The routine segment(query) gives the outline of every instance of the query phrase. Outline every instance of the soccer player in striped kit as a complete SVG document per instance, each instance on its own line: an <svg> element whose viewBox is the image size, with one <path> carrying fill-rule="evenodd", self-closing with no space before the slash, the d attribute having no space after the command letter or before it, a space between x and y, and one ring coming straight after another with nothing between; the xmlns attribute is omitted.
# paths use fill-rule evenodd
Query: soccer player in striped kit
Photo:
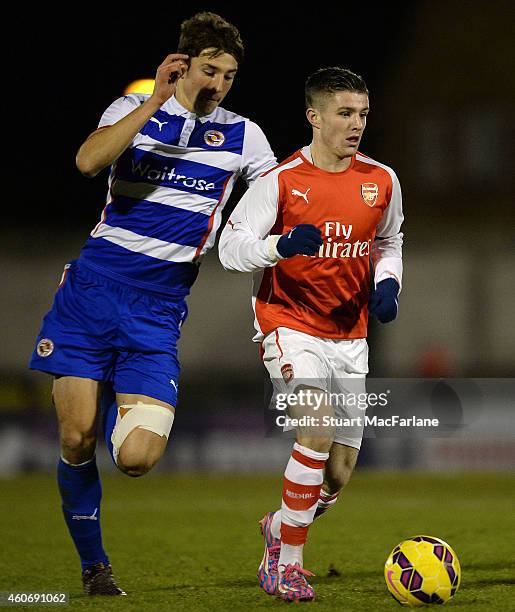
<svg viewBox="0 0 515 612"><path fill-rule="evenodd" d="M368 90L362 78L346 69L335 67L319 69L306 80L307 117L313 132L313 141L260 178L238 203L222 233L219 245L220 260L227 270L254 273L253 303L257 333L254 340L262 343L263 360L276 389L321 399L320 407L315 413L312 402L291 409L294 417L317 416L320 423L296 428L296 441L284 475L281 509L266 514L261 523L266 548L258 573L260 585L268 594L277 593L285 600L312 600L315 592L306 579L312 574L303 568L303 549L311 522L334 504L352 474L361 444L362 427L324 426L321 416L343 416L356 420L364 411L358 406L332 406L324 400L325 392L362 393L368 368L367 324L369 311L384 323L396 318L402 274L402 210L400 184L392 169L358 152L369 110ZM370 259L373 264L374 290L370 292Z"/></svg>
<svg viewBox="0 0 515 612"><path fill-rule="evenodd" d="M101 485L95 461L96 423L104 382L113 384L117 400L102 413L107 444L119 469L132 477L147 473L162 456L171 430L177 398L179 370L177 347L181 326L187 315L186 298L197 276L202 256L213 246L223 210L238 175L250 183L277 163L263 132L255 123L219 106L231 88L244 51L238 30L215 13L200 13L182 23L178 52L168 55L157 70L153 95L130 94L117 100L104 112L97 130L86 139L77 155L77 167L89 178L111 165L107 202L98 223L87 240L78 259L67 265L52 307L44 320L29 367L54 374L53 396L60 427L61 458L58 465L58 481L65 519L81 560L85 593L92 595L125 595L113 580L109 559L102 545L100 522Z"/></svg>

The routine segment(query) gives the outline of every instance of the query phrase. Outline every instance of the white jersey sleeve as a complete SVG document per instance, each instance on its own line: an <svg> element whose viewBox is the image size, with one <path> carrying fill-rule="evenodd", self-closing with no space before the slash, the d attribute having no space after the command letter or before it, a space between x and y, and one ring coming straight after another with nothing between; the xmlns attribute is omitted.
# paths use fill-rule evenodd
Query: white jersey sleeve
<svg viewBox="0 0 515 612"><path fill-rule="evenodd" d="M280 235L271 236L269 234L277 219L279 191L277 173L273 172L260 178L246 192L233 211L221 235L219 243L219 258L224 268L229 271L250 272L275 265L281 258L276 249L276 245Z"/></svg>
<svg viewBox="0 0 515 612"><path fill-rule="evenodd" d="M246 126L242 156L241 176L244 178L248 185L251 185L259 176L277 165L277 160L264 133L257 124L249 120Z"/></svg>
<svg viewBox="0 0 515 612"><path fill-rule="evenodd" d="M101 118L98 125L98 128L111 126L140 106L145 100L142 95L131 94L118 98L106 109Z"/></svg>
<svg viewBox="0 0 515 612"><path fill-rule="evenodd" d="M399 181L394 172L390 171L392 179L392 194L388 205L377 227L376 238L371 249L371 256L374 268L374 279L375 285L389 277L394 277L399 283L402 287L402 275L403 271L402 254L403 234L400 230L404 218L402 210L402 195Z"/></svg>

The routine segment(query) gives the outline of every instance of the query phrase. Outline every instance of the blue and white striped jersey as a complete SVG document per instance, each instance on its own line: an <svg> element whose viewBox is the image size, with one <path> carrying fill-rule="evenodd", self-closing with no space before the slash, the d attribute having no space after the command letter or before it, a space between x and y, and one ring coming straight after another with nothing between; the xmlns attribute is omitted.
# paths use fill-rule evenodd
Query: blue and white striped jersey
<svg viewBox="0 0 515 612"><path fill-rule="evenodd" d="M266 137L256 124L243 117L219 107L209 115L200 117L183 108L173 96L144 125L131 144L111 167L108 197L100 221L91 233L79 256L83 264L102 274L140 288L166 294L174 298L185 297L197 276L199 259L213 246L223 209L239 175L249 184L277 163ZM106 110L99 123L99 127L111 126L143 103L150 95L131 94L117 100Z"/></svg>

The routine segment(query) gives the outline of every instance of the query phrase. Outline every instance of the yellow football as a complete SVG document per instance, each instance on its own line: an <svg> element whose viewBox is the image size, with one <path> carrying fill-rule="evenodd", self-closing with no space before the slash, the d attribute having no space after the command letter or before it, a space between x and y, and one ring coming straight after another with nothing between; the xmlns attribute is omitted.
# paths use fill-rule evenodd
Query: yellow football
<svg viewBox="0 0 515 612"><path fill-rule="evenodd" d="M384 573L387 586L390 593L402 606L415 607L431 604L444 604L453 597L459 587L461 576L461 570L458 558L454 551L445 541L432 536L418 535L403 541L393 549L385 564Z"/></svg>

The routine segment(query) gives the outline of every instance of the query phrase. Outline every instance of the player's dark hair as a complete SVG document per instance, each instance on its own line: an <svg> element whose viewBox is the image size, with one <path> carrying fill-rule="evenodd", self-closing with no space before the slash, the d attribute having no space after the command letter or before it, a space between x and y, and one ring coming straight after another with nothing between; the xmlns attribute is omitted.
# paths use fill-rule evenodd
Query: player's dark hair
<svg viewBox="0 0 515 612"><path fill-rule="evenodd" d="M198 57L205 48L214 48L213 57L224 52L233 56L239 64L243 61L244 49L240 34L236 27L217 14L210 12L201 12L182 22L178 47L178 52L186 54L192 57Z"/></svg>
<svg viewBox="0 0 515 612"><path fill-rule="evenodd" d="M368 90L364 80L360 75L356 74L348 69L339 67L324 67L317 70L307 78L305 85L305 100L307 108L313 107L317 102L319 103L322 96L340 91L349 91L355 93L360 93L368 95Z"/></svg>

